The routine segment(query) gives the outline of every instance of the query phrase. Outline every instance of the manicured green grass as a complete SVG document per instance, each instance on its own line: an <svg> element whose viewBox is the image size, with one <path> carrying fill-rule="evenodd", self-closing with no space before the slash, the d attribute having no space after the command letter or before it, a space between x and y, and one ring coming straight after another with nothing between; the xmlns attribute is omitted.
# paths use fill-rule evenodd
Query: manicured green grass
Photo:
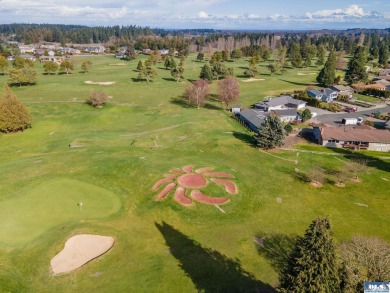
<svg viewBox="0 0 390 293"><path fill-rule="evenodd" d="M5 212L0 214L0 220L2 227L0 234L1 243L7 246L16 246L25 244L36 239L49 229L72 220L77 222L89 219L101 219L118 212L121 204L119 199L111 192L93 185L75 180L65 179L54 179L43 183L35 187L28 187L19 191L18 194L8 199L3 199L0 203L0 209Z"/></svg>
<svg viewBox="0 0 390 293"><path fill-rule="evenodd" d="M377 103L381 102L381 99L365 95L357 94L353 95L359 100L372 103Z"/></svg>
<svg viewBox="0 0 390 293"><path fill-rule="evenodd" d="M277 285L277 273L270 260L259 254L254 239L255 235L274 233L285 235L302 234L313 218L329 215L333 223L336 238L341 242L356 234L376 235L390 241L390 215L384 211L389 207L388 183L390 167L387 160L375 160L370 163L369 174L362 174L362 183L348 182L345 188L334 187L331 174L323 188L316 189L296 176L295 168L305 174L315 165L328 169L343 169L349 159L304 152L282 152L264 153L253 147L251 135L225 111L218 102L209 101L203 109L190 108L174 100L183 93L188 80L196 79L203 64L194 61L195 55L186 60L185 81L178 83L171 81L169 71L158 69L159 76L151 83L133 81L138 60L124 62L109 56L100 57L75 57L77 65L87 58L94 62L91 72L52 76L40 75L38 85L13 89L32 114L34 126L22 133L0 135L0 217L3 222L13 218L22 225L15 227L14 238L19 240L11 242L11 237L2 230L0 234L0 292L84 292L88 291L111 292L196 292L196 288L207 290L207 283L223 286L236 279L249 291L255 282L259 288ZM239 193L230 196L219 186L211 184L202 190L208 195L229 196L231 202L222 206L225 214L215 207L198 203L189 209L178 205L171 194L162 203L155 200L157 193L150 190L154 183L170 170L191 164L200 167L214 167L216 171L234 174ZM50 273L50 259L61 250L66 239L81 232L113 236L117 242L109 253L70 274L52 277ZM264 62L260 68L262 81L240 82L241 94L239 103L249 106L266 96L305 88L307 84L315 83L315 75L297 75L303 72L316 72L320 68L290 69L283 75L267 75ZM82 103L91 90L104 89L112 98L103 109L94 109ZM248 62L244 59L228 65L235 66L235 75L241 75ZM85 81L116 81L112 86L86 85ZM226 268L226 275L203 270L202 265L220 270ZM82 213L76 204L81 201L86 205ZM109 65L116 63L127 63L123 66ZM215 81L211 91L216 94ZM69 148L70 143L81 147ZM1 83L8 77L0 76Z"/></svg>

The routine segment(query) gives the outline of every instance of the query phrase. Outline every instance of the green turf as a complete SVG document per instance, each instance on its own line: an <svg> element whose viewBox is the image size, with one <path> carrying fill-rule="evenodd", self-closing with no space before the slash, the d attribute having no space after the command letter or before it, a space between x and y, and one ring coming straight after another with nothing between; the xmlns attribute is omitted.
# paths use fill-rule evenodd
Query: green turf
<svg viewBox="0 0 390 293"><path fill-rule="evenodd" d="M53 179L32 188L29 186L21 190L14 196L9 199L7 197L0 202L0 208L3 212L0 215L0 220L2 227L0 234L0 238L3 245L10 246L16 246L24 244L36 239L49 229L67 222L78 222L91 219L99 219L104 218L118 211L120 207L120 200L113 193L109 191L94 185L75 180L65 179Z"/></svg>
<svg viewBox="0 0 390 293"><path fill-rule="evenodd" d="M91 72L49 76L39 74L38 85L12 88L32 113L33 127L21 133L0 135L0 222L11 219L22 220L34 216L32 221L20 228L24 233L14 233L18 242L9 243L10 236L1 230L0 259L0 292L83 292L95 290L101 292L189 292L213 290L206 284L225 285L236 279L248 292L254 283L263 288L277 285L277 273L270 260L258 253L254 239L256 235L274 233L282 235L301 234L315 217L329 215L333 223L336 238L341 242L356 234L376 235L390 241L390 214L385 212L389 206L389 181L389 161L381 158L383 154L365 153L370 160L369 174L362 174L362 183L348 182L345 188L334 187L330 174L323 188L317 189L296 177L295 167L305 174L314 164L329 169L343 169L350 158L336 159L328 149L329 155L287 151L265 154L252 146L253 137L215 101L208 101L204 109L189 108L176 100L190 80L196 79L203 63L195 62L194 54L186 60L185 80L179 83L170 80L170 71L158 69L159 76L151 83L133 81L138 60L123 62L111 56L75 57L77 65L88 58L93 62ZM238 195L227 195L220 186L211 184L203 190L210 195L227 196L232 200L222 207L225 213L212 206L197 204L189 209L178 205L170 195L162 202L154 201L157 194L150 189L169 170L190 164L200 167L212 166L217 171L234 174L239 191ZM61 250L66 239L81 232L113 236L116 242L112 250L106 255L69 274L56 277L50 275L50 259ZM241 93L239 103L248 106L269 95L303 89L309 84L314 84L316 75L297 75L306 72L318 72L319 68L290 69L284 74L270 76L262 62L259 77L266 80L247 83L239 76ZM112 98L103 109L93 109L83 103L91 91L103 88ZM249 62L243 60L227 63L234 67L236 75L240 76ZM202 265L229 272L226 276L219 274L214 278ZM87 85L85 81L117 81L113 86ZM48 212L56 206L65 209L67 203L67 214ZM76 204L85 200L85 219ZM75 181L68 187L51 184ZM83 192L79 185L99 192ZM36 197L35 207L43 211L36 211L30 208ZM216 81L212 86L212 93L216 95ZM0 82L5 82L7 76L0 76ZM116 63L127 63L123 66L109 65ZM70 149L69 144L80 146ZM45 192L51 187L55 192ZM100 201L94 201L97 193ZM283 199L282 203L277 202L278 197Z"/></svg>

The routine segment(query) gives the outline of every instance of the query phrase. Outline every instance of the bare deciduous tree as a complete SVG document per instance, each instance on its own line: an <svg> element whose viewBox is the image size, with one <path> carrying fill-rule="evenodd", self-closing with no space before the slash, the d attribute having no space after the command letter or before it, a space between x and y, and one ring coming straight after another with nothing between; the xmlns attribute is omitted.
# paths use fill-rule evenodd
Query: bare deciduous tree
<svg viewBox="0 0 390 293"><path fill-rule="evenodd" d="M192 104L196 104L199 109L201 105L202 106L203 106L206 99L209 94L210 85L208 81L203 79L198 80L192 83L186 88L185 95L188 100L188 102Z"/></svg>
<svg viewBox="0 0 390 293"><path fill-rule="evenodd" d="M356 159L352 159L351 162L347 164L347 167L349 171L353 174L354 178L355 181L359 181L359 174L368 172L367 171L367 160L362 158L354 158Z"/></svg>
<svg viewBox="0 0 390 293"><path fill-rule="evenodd" d="M92 91L88 99L87 98L86 103L94 107L100 108L105 104L106 104L108 98L107 94L101 91Z"/></svg>
<svg viewBox="0 0 390 293"><path fill-rule="evenodd" d="M239 86L237 79L231 76L230 76L218 82L218 95L220 102L225 104L227 108L228 108L231 103L236 102L238 101L240 91Z"/></svg>
<svg viewBox="0 0 390 293"><path fill-rule="evenodd" d="M373 281L390 280L390 244L381 239L376 237L355 236L348 242L341 245L341 256L344 264L345 288L344 292L358 292L358 289L362 287L364 281Z"/></svg>
<svg viewBox="0 0 390 293"><path fill-rule="evenodd" d="M325 174L323 169L317 166L313 166L307 175L311 182L315 184L322 185L325 179Z"/></svg>

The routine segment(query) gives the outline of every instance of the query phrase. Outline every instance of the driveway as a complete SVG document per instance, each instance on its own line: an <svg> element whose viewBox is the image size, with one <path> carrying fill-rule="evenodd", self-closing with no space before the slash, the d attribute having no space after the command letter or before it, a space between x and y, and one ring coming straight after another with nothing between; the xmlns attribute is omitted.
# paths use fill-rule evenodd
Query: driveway
<svg viewBox="0 0 390 293"><path fill-rule="evenodd" d="M360 111L353 113L336 113L319 115L312 120L316 123L324 122L330 124L336 125L341 123L342 118L354 118L361 117L365 119L372 113L378 111L382 113L386 113L390 112L390 106L386 105L382 106L384 107L378 108L372 108Z"/></svg>

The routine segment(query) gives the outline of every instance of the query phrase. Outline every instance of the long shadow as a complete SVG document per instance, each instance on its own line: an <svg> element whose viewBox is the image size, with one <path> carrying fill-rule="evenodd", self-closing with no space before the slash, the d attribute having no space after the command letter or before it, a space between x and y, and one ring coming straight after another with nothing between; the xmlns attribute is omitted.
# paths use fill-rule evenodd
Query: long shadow
<svg viewBox="0 0 390 293"><path fill-rule="evenodd" d="M291 253L297 240L298 240L298 236L293 235L293 236L286 235L273 233L269 234L264 234L260 233L255 237L255 241L258 253L263 256L270 261L271 266L279 273L283 272L284 268L285 268L288 261L289 256Z"/></svg>
<svg viewBox="0 0 390 293"><path fill-rule="evenodd" d="M135 82L145 82L146 83L147 82L146 79L135 78L131 78L132 81Z"/></svg>
<svg viewBox="0 0 390 293"><path fill-rule="evenodd" d="M162 78L163 80L168 81L172 81L176 82L176 79L172 78Z"/></svg>
<svg viewBox="0 0 390 293"><path fill-rule="evenodd" d="M255 148L256 146L256 141L253 135L250 135L245 133L239 132L233 132L233 136L238 139L247 144Z"/></svg>
<svg viewBox="0 0 390 293"><path fill-rule="evenodd" d="M283 79L278 79L281 81L296 85L307 86L309 85L306 83L302 83L290 81Z"/></svg>
<svg viewBox="0 0 390 293"><path fill-rule="evenodd" d="M256 279L253 275L242 268L239 260L229 258L217 251L204 247L199 243L177 230L169 224L162 222L162 224L155 223L157 228L165 239L166 244L169 248L172 255L178 260L179 266L192 281L198 292L212 293L219 292L261 292L268 293L275 292L272 287Z"/></svg>
<svg viewBox="0 0 390 293"><path fill-rule="evenodd" d="M196 106L192 104L189 104L187 100L182 96L177 96L179 97L173 97L170 99L170 103L180 106L184 108L193 108Z"/></svg>
<svg viewBox="0 0 390 293"><path fill-rule="evenodd" d="M204 106L205 109L214 110L222 110L223 108L224 107L217 106L213 104L209 103L205 103Z"/></svg>

